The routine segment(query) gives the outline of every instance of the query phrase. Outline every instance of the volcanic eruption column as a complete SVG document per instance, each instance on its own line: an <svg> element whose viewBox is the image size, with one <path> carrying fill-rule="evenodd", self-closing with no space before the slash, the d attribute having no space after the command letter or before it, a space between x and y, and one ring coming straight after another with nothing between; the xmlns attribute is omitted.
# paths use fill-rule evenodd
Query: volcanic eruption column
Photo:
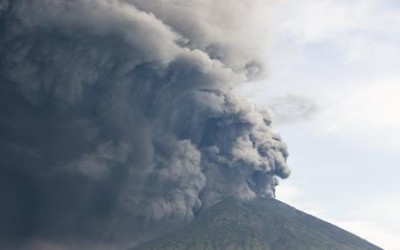
<svg viewBox="0 0 400 250"><path fill-rule="evenodd" d="M0 0L0 218L0 239L22 241L34 238L63 239L132 239L139 242L144 234L152 234L158 224L178 223L191 220L199 210L213 205L222 198L231 196L245 200L257 197L273 197L277 177L286 178L290 172L286 164L287 153L285 144L271 131L269 113L259 111L236 94L235 86L264 75L266 19L271 2L263 0L228 1L224 0L32 0Z"/></svg>

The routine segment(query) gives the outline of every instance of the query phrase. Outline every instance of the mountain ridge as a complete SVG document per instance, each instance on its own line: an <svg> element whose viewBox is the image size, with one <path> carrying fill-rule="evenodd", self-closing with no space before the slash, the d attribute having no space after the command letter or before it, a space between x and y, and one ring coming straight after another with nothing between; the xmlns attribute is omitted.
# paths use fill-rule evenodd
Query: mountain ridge
<svg viewBox="0 0 400 250"><path fill-rule="evenodd" d="M193 221L179 229L134 248L131 250L154 250L163 249L168 250L195 249L224 250L242 249L261 250L302 250L383 250L378 247L357 236L313 216L305 213L277 200L261 198L251 201L243 202L232 198L228 198L220 202L213 207L202 213Z"/></svg>

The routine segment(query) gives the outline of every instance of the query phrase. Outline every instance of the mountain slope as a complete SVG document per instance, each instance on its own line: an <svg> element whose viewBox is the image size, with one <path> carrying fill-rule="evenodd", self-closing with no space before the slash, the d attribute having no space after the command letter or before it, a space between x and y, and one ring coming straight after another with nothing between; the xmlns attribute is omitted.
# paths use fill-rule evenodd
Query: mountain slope
<svg viewBox="0 0 400 250"><path fill-rule="evenodd" d="M233 199L228 199L219 203L182 228L176 231L137 247L133 250L146 250L169 249L173 250L188 249L210 250L237 249L289 250L293 249L300 250L374 250L381 249L354 235L328 223L302 212L274 199L259 199L248 202L240 202Z"/></svg>

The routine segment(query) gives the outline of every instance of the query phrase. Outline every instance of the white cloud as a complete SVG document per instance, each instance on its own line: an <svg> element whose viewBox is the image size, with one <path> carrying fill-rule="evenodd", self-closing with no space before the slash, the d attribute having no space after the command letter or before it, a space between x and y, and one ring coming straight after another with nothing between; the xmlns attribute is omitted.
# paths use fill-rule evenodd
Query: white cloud
<svg viewBox="0 0 400 250"><path fill-rule="evenodd" d="M305 43L314 42L318 42L331 39L339 34L358 27L358 21L362 18L364 12L355 12L348 8L350 3L339 3L329 0L323 0L321 1L287 1L288 5L286 7L290 12L289 17L282 25L280 29L284 30L294 37L300 42ZM363 8L364 10L366 1L363 1Z"/></svg>
<svg viewBox="0 0 400 250"><path fill-rule="evenodd" d="M386 203L379 199L379 202L363 201L357 200L357 204L352 204L348 209L348 214L344 214L339 211L339 214L332 214L332 208L331 203L327 204L322 201L317 201L307 196L309 194L297 186L290 184L282 184L277 191L278 199L302 211L329 222L358 236L386 250L395 250L400 249L400 234L387 225L383 226L380 224L385 221L383 218L388 220L393 219L393 224L398 223L397 216L398 218L397 206L393 206L393 199L389 198ZM348 219L349 216L354 218L352 219Z"/></svg>
<svg viewBox="0 0 400 250"><path fill-rule="evenodd" d="M395 250L400 249L400 244L399 235L392 231L378 225L374 223L365 221L337 221L335 224L365 239L372 243L373 243L387 250Z"/></svg>
<svg viewBox="0 0 400 250"><path fill-rule="evenodd" d="M337 99L335 103L325 108L324 112L320 114L314 125L315 133L319 136L329 133L338 137L346 138L361 145L369 147L376 150L396 150L400 149L400 117L399 113L400 101L400 79L398 80L391 80L378 82L366 83L365 86L349 89L347 94L343 95L341 99Z"/></svg>
<svg viewBox="0 0 400 250"><path fill-rule="evenodd" d="M349 63L373 64L383 60L385 63L392 63L396 61L400 53L397 49L398 45L397 41L400 36L400 30L396 27L400 27L400 21L399 10L393 9L388 6L388 0L365 0L361 1L323 0L318 1L310 0L299 1L297 0L288 0L281 7L282 14L279 11L277 25L274 30L279 37L288 39L299 47L306 47L311 45L320 44L332 46L336 47L341 54L343 61Z"/></svg>
<svg viewBox="0 0 400 250"><path fill-rule="evenodd" d="M384 82L368 85L352 93L336 107L337 116L335 120L340 119L344 123L350 124L355 123L368 123L372 125L394 127L400 129L400 117L399 113L400 101L400 80L389 82Z"/></svg>
<svg viewBox="0 0 400 250"><path fill-rule="evenodd" d="M284 15L280 14L282 18L281 23L278 29L288 32L290 36L306 43L315 42L330 42L339 38L346 36L359 34L367 32L385 34L400 33L395 24L400 24L400 19L398 15L398 10L394 10L384 4L388 1L374 0L353 1L333 0L322 0L318 1L310 0L305 0L301 1L295 0L287 0L282 7L282 11L286 11Z"/></svg>

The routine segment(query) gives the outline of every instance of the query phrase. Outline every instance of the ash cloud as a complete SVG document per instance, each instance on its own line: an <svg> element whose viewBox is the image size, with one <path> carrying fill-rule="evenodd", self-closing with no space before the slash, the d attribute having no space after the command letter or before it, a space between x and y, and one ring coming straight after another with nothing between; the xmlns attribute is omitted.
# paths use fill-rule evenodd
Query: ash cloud
<svg viewBox="0 0 400 250"><path fill-rule="evenodd" d="M272 110L275 117L275 121L280 124L287 124L294 123L305 120L308 120L314 117L315 114L319 111L319 107L314 101L309 98L303 96L299 96L291 94L288 95L272 99L268 106Z"/></svg>
<svg viewBox="0 0 400 250"><path fill-rule="evenodd" d="M36 249L41 247L65 249L121 249L141 242L191 219L198 213L225 197L232 196L245 200L259 196L273 198L277 177L286 178L290 172L286 164L287 150L280 138L271 131L269 115L261 112L240 98L234 89L237 84L262 76L265 70L263 62L264 48L260 45L266 29L259 21L271 5L268 1L248 0L228 4L224 1L203 1L79 0L1 0L0 5L0 202L0 244L10 249Z"/></svg>

